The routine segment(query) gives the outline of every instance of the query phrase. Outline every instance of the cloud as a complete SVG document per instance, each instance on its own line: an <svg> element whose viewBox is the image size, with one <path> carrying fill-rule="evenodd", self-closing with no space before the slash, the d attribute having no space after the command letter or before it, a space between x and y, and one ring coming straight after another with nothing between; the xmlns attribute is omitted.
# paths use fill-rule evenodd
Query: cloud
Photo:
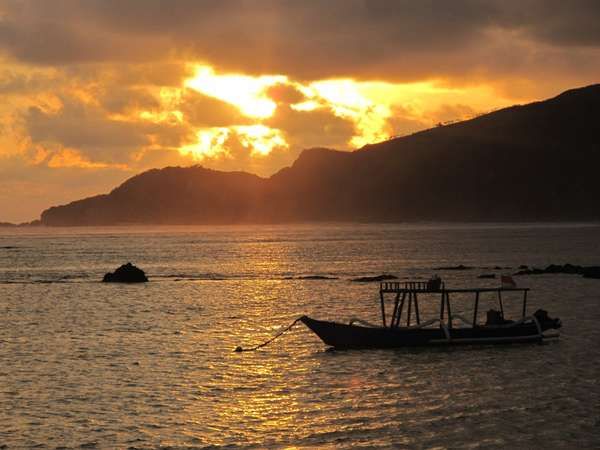
<svg viewBox="0 0 600 450"><path fill-rule="evenodd" d="M25 1L6 3L4 17L0 24L0 41L4 51L23 61L49 65L120 61L156 61L177 59L207 61L224 70L248 73L283 73L303 80L345 76L398 80L409 80L426 77L471 76L495 69L500 55L518 63L503 65L508 73L521 74L534 69L529 52L518 43L527 42L547 51L561 50L565 55L574 47L594 52L600 45L600 3L592 0L566 2L555 0L492 0L484 2L476 0L436 1L331 0L326 2L281 0L247 1L135 0L125 1L106 0L76 1L61 0L50 2ZM498 49L494 34L503 36L505 46L515 51L511 55L490 53ZM544 67L555 67L556 60L546 59Z"/></svg>
<svg viewBox="0 0 600 450"><path fill-rule="evenodd" d="M232 131L222 145L224 151L213 155L209 155L202 159L201 164L207 167L219 170L230 171L243 171L252 173L266 177L271 175L277 170L283 167L291 165L298 155L301 149L291 149L281 146L275 146L268 154L260 155L252 152L252 148L248 146L244 134L234 131Z"/></svg>
<svg viewBox="0 0 600 450"><path fill-rule="evenodd" d="M228 103L199 93L191 89L185 89L182 99L179 105L181 111L185 116L189 123L197 127L222 127L232 125L237 125L249 123L248 118L241 114L238 108Z"/></svg>
<svg viewBox="0 0 600 450"><path fill-rule="evenodd" d="M293 85L283 83L279 83L269 87L266 91L267 96L279 104L293 104L300 103L306 99L305 95L295 86Z"/></svg>
<svg viewBox="0 0 600 450"><path fill-rule="evenodd" d="M598 82L600 63L600 2L589 0L562 1L556 0L421 0L302 0L85 0L5 0L0 5L0 174L7 166L22 176L30 170L48 192L48 203L104 191L133 172L168 165L187 165L197 162L223 170L244 170L267 175L292 162L303 148L321 146L348 149L396 134L407 134L441 122L466 117L510 104L548 97L570 87ZM201 134L210 144L217 135L221 151L188 153L179 149L199 148ZM4 180L4 189L18 193L23 186ZM18 201L5 196L0 203L5 212L5 201L17 212ZM228 84L209 85L223 75L230 75ZM197 79L197 67L209 68L207 77ZM185 81L194 78L197 82L192 90ZM64 177L63 194L59 194L60 177ZM272 151L262 155L258 147ZM32 178L26 186L34 191Z"/></svg>
<svg viewBox="0 0 600 450"><path fill-rule="evenodd" d="M101 107L108 112L113 113L127 113L132 111L159 110L161 107L160 101L146 89L119 85L110 84L102 95L98 98Z"/></svg>
<svg viewBox="0 0 600 450"><path fill-rule="evenodd" d="M131 164L136 158L138 154L147 148L156 147L174 151L194 137L192 131L186 124L148 122L141 120L116 120L109 117L107 112L96 106L87 104L71 98L62 98L62 108L57 113L47 112L35 106L28 108L23 117L26 134L32 143L44 145L51 149L76 149L84 159L92 163L115 164Z"/></svg>
<svg viewBox="0 0 600 450"><path fill-rule="evenodd" d="M67 147L81 149L90 156L90 160L108 159L114 162L126 162L129 158L129 150L138 148L150 144L149 138L133 124L126 122L107 119L100 111L71 100L66 100L62 109L56 114L47 113L36 107L30 107L24 118L27 132L33 143L55 142Z"/></svg>
<svg viewBox="0 0 600 450"><path fill-rule="evenodd" d="M327 107L323 107L310 111L298 111L293 109L288 105L280 105L274 116L265 122L269 126L283 131L290 146L301 149L322 146L343 149L348 148L350 140L356 132L354 124L351 120L338 117Z"/></svg>
<svg viewBox="0 0 600 450"><path fill-rule="evenodd" d="M131 176L131 172L116 168L93 169L81 170L78 166L51 168L46 165L32 165L20 155L6 158L0 157L0 221L22 222L38 218L41 211L53 205L64 204L82 198L107 192Z"/></svg>

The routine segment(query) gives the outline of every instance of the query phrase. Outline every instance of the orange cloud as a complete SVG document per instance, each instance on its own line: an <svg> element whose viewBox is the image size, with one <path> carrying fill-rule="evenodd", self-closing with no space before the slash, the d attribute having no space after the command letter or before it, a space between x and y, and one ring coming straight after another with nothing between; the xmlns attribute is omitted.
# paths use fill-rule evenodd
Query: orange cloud
<svg viewBox="0 0 600 450"><path fill-rule="evenodd" d="M52 154L47 160L47 166L51 168L69 168L92 169L96 169L115 168L125 170L127 169L127 165L123 164L109 164L96 162L92 162L83 157L78 151L66 148L60 150L57 152Z"/></svg>

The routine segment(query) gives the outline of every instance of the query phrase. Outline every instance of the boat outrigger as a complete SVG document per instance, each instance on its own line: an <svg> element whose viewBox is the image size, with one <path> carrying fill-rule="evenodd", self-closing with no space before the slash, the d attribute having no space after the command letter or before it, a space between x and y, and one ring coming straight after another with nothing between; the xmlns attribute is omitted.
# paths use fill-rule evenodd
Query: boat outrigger
<svg viewBox="0 0 600 450"><path fill-rule="evenodd" d="M373 325L353 318L348 324L318 320L303 315L300 320L309 328L326 344L337 349L372 348L390 348L437 345L486 344L540 342L545 339L559 337L555 334L544 334L547 330L561 328L561 319L551 319L545 310L538 310L532 315L526 315L528 288L507 287L491 288L447 289L439 278L424 282L420 281L400 282L384 282L379 285L382 326ZM458 314L452 314L450 298L454 294L474 294L473 317L469 320ZM424 322L420 318L418 296L430 294L440 299L440 316ZM503 301L502 297L504 293L522 293L522 310L521 319L514 321L505 319ZM497 294L499 311L493 310L487 311L487 321L482 324L478 324L478 310L480 298L484 294ZM393 298L393 308L389 321L386 313L386 304L391 294ZM405 325L401 325L405 305L407 307ZM416 323L411 325L413 316Z"/></svg>

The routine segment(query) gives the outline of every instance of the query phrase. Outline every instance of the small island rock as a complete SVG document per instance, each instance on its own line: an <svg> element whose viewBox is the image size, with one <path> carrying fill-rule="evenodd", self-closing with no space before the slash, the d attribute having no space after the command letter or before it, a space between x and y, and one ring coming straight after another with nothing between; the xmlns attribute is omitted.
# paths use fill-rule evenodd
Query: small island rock
<svg viewBox="0 0 600 450"><path fill-rule="evenodd" d="M433 270L442 270L446 271L453 270L471 270L472 268L473 267L462 265L464 264L460 264L456 266L448 266L434 267Z"/></svg>
<svg viewBox="0 0 600 450"><path fill-rule="evenodd" d="M585 278L589 278L600 279L600 266L588 266L590 267L585 267L583 270L583 277Z"/></svg>
<svg viewBox="0 0 600 450"><path fill-rule="evenodd" d="M383 275L373 276L367 276L363 277L355 278L350 281L355 282L366 283L369 282L377 282L391 280L397 279L397 277L393 275L385 274L381 274Z"/></svg>
<svg viewBox="0 0 600 450"><path fill-rule="evenodd" d="M106 273L102 281L105 282L136 283L143 282L147 282L148 280L143 270L142 270L128 262L127 264L121 266L112 273Z"/></svg>

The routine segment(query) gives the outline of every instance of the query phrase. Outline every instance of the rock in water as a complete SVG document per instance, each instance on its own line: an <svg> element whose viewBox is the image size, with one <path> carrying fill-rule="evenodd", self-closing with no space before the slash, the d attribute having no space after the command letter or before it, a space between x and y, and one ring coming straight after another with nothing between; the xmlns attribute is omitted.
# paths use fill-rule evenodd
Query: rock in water
<svg viewBox="0 0 600 450"><path fill-rule="evenodd" d="M398 278L395 275L383 274L382 275L374 276L368 276L356 278L351 280L353 282L376 282L380 281L393 280Z"/></svg>
<svg viewBox="0 0 600 450"><path fill-rule="evenodd" d="M128 262L127 264L121 266L113 272L106 273L103 279L103 282L111 282L130 283L147 282L148 280L143 270L140 269Z"/></svg>
<svg viewBox="0 0 600 450"><path fill-rule="evenodd" d="M600 266L588 266L590 267L585 267L583 270L583 277L586 278L591 278L600 279Z"/></svg>
<svg viewBox="0 0 600 450"><path fill-rule="evenodd" d="M432 269L434 270L469 270L473 268L462 264L459 265L455 266L448 266L436 267Z"/></svg>

